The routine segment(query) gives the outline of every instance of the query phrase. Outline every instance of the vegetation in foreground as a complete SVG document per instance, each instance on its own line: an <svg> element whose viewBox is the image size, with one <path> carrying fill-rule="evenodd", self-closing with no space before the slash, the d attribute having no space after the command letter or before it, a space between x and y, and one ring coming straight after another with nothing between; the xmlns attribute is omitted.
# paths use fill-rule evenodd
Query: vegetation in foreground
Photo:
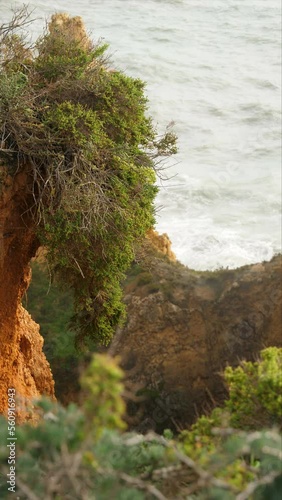
<svg viewBox="0 0 282 500"><path fill-rule="evenodd" d="M269 348L262 351L260 360L254 363L243 363L237 368L226 368L225 379L229 386L229 397L223 408L216 408L211 415L202 416L191 428L174 437L169 429L162 436L152 433L145 435L126 432L123 417L125 408L122 396L122 372L113 359L97 353L80 380L86 395L82 409L70 404L68 409L44 400L37 403L36 410L42 417L37 426L27 424L17 428L17 443L16 477L17 491L20 498L29 500L42 499L118 499L122 500L161 499L205 499L209 500L280 499L282 494L281 417L282 361L282 349ZM0 418L0 461L1 465L0 494L2 499L11 498L7 488L7 475L9 471L6 442L3 438L7 432L7 420Z"/></svg>

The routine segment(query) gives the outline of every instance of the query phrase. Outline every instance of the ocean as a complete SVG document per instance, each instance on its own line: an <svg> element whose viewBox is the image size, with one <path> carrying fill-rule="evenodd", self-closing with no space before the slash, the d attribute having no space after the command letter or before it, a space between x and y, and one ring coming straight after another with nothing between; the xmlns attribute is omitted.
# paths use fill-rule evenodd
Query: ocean
<svg viewBox="0 0 282 500"><path fill-rule="evenodd" d="M159 183L160 190L156 203L157 230L168 234L178 259L191 268L201 270L234 267L269 259L281 249L281 0L165 0L61 0L44 2L39 0L29 2L30 8L36 8L32 16L37 18L32 27L34 37L40 31L53 12L64 12L82 16L94 39L101 39L110 44L111 66L147 82L146 90L150 103L150 111L161 135L172 122L178 136L179 153L168 162ZM0 0L0 22L5 22L10 15L11 1Z"/></svg>

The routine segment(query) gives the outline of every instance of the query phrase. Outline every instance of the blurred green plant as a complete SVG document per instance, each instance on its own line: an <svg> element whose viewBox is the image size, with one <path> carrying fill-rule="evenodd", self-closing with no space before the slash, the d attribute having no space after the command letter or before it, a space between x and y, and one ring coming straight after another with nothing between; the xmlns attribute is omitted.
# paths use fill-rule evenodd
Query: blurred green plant
<svg viewBox="0 0 282 500"><path fill-rule="evenodd" d="M243 488L251 481L256 479L258 474L265 474L270 471L267 457L262 458L262 449L257 451L258 441L262 446L263 436L271 438L271 433L257 432L265 428L270 428L274 425L281 426L282 349L271 347L261 351L260 358L255 362L249 362L243 361L240 366L233 368L229 366L225 369L224 376L229 389L229 397L225 402L223 408L215 408L210 415L204 415L200 417L190 430L181 432L180 437L185 453L196 460L203 466L208 466L211 471L215 458L215 466L218 473L236 487ZM274 451L276 457L275 470L281 471L282 463L282 455ZM228 451L235 451L238 458L229 464L227 459ZM281 436L277 440L276 450L282 445ZM253 439L252 445L248 445L248 436ZM233 429L241 429L238 433ZM247 431L254 431L247 435ZM230 435L236 437L228 439Z"/></svg>
<svg viewBox="0 0 282 500"><path fill-rule="evenodd" d="M25 500L50 500L63 498L68 500L87 499L105 500L109 498L146 500L156 498L162 500L175 499L226 500L277 500L281 498L282 488L282 472L281 435L276 428L252 431L234 429L229 426L227 415L224 423L222 410L217 408L212 417L202 417L192 429L175 438L169 428L162 436L152 433L145 435L123 432L124 426L122 419L124 407L121 397L122 389L122 373L115 360L105 355L96 355L81 379L86 394L83 406L80 410L74 404L65 408L46 400L39 401L34 409L41 418L36 425L25 424L17 427L16 438L16 493ZM7 482L9 470L7 442L7 421L0 417L0 497L4 500L11 498Z"/></svg>
<svg viewBox="0 0 282 500"><path fill-rule="evenodd" d="M81 387L86 391L87 395L84 405L85 414L89 421L89 432L94 432L95 436L99 436L105 427L108 429L126 429L125 423L122 419L125 413L125 403L122 397L123 386L121 382L123 373L113 358L100 354L96 354L84 373L81 379Z"/></svg>
<svg viewBox="0 0 282 500"><path fill-rule="evenodd" d="M259 360L253 363L244 361L236 368L227 367L224 376L229 388L229 398L226 403L226 407L230 413L230 424L234 427L249 429L281 424L282 410L282 348L270 347L261 351Z"/></svg>

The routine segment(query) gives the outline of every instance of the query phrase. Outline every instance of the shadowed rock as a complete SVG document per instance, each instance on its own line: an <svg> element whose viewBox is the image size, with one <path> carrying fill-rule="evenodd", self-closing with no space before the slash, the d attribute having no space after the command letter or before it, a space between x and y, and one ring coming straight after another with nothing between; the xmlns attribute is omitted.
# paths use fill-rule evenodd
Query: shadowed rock
<svg viewBox="0 0 282 500"><path fill-rule="evenodd" d="M193 422L196 416L207 409L222 402L226 393L221 374L227 364L236 365L243 359L253 360L262 348L272 345L282 346L281 323L281 255L268 262L242 267L235 270L222 270L214 272L197 272L163 258L154 256L147 260L145 268L134 265L125 286L125 300L128 312L127 325L117 333L109 352L121 355L122 365L126 372L126 386L134 396L128 404L128 419L131 426L143 431L149 428L162 429L173 424L177 427Z"/></svg>

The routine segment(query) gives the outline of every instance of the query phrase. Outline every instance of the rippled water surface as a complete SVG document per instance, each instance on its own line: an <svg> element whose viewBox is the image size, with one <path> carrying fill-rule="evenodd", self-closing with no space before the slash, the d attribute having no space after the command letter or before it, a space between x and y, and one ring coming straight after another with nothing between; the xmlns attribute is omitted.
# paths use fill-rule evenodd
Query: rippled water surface
<svg viewBox="0 0 282 500"><path fill-rule="evenodd" d="M64 11L83 17L94 38L103 38L111 44L112 59L114 66L147 81L147 92L150 99L150 108L161 133L172 120L179 138L179 152L167 174L172 179L162 183L158 201L158 230L170 234L177 257L190 267L198 269L211 269L222 266L236 267L240 265L271 258L273 254L281 250L281 160L281 23L280 0L146 0L63 0L43 2L38 0L30 3L39 19L33 26L34 34L40 30L46 17L55 11ZM6 20L11 2L0 0L1 19Z"/></svg>

